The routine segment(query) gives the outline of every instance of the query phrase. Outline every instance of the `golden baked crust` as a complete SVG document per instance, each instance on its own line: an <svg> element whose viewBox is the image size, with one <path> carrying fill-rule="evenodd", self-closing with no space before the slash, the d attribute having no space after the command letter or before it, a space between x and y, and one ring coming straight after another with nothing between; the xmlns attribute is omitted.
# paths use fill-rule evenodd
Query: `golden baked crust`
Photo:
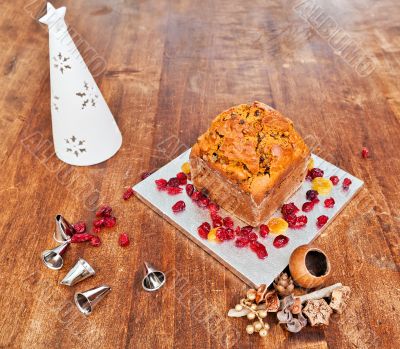
<svg viewBox="0 0 400 349"><path fill-rule="evenodd" d="M199 137L197 143L193 146L190 157L192 162L199 158L203 160L210 169L218 172L222 178L226 178L231 184L235 184L240 188L241 192L250 194L252 201L259 206L271 190L277 189L289 174L296 169L301 169L301 174L305 169L310 153L308 148L300 136L295 130L291 121L272 108L260 102L255 102L251 105L243 104L231 108L218 115L212 122L211 126L203 135ZM192 179L196 185L196 176ZM285 190L292 192L291 187ZM211 192L213 188L205 188ZM280 196L285 197L284 193Z"/></svg>

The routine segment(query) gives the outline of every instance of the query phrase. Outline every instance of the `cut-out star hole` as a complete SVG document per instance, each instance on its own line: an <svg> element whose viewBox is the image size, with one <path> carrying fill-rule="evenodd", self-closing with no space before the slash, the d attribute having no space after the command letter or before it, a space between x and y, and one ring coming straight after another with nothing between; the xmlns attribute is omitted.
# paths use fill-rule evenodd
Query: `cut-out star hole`
<svg viewBox="0 0 400 349"><path fill-rule="evenodd" d="M96 100L98 99L98 95L95 91L94 85L89 86L89 85L85 80L82 92L77 92L76 95L80 97L82 100L82 108L80 109L84 109L89 106L96 107Z"/></svg>
<svg viewBox="0 0 400 349"><path fill-rule="evenodd" d="M86 148L84 146L85 140L79 140L74 136L71 137L65 140L66 144L66 150L67 152L71 152L77 157L82 153L86 152Z"/></svg>
<svg viewBox="0 0 400 349"><path fill-rule="evenodd" d="M54 65L55 68L61 70L59 71L63 74L65 70L70 69L71 69L71 67L68 62L70 58L62 55L60 51L58 54L58 55L52 57L54 62L55 62Z"/></svg>

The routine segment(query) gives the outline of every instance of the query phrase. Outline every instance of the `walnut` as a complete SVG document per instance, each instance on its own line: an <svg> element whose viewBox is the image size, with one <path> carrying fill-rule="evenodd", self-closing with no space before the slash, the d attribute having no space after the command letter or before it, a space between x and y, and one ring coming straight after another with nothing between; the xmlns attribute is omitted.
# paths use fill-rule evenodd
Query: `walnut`
<svg viewBox="0 0 400 349"><path fill-rule="evenodd" d="M333 311L326 301L323 299L319 299L317 300L309 300L303 310L303 314L307 317L310 322L311 326L318 326L329 325L329 318Z"/></svg>

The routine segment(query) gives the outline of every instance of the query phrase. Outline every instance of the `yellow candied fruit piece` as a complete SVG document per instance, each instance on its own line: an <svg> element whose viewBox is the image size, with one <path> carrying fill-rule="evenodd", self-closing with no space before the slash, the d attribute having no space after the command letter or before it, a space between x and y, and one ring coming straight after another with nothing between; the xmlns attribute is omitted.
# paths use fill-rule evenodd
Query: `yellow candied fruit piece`
<svg viewBox="0 0 400 349"><path fill-rule="evenodd" d="M279 218L275 217L273 218L271 218L267 224L268 228L269 228L270 232L277 234L281 234L285 232L288 228L288 224L283 218Z"/></svg>
<svg viewBox="0 0 400 349"><path fill-rule="evenodd" d="M331 192L332 188L332 183L329 179L321 177L317 177L312 180L312 189L318 191L319 194L322 195L327 195Z"/></svg>
<svg viewBox="0 0 400 349"><path fill-rule="evenodd" d="M207 239L212 242L220 243L220 241L221 240L217 239L217 235L216 234L218 230L218 227L216 228L211 229L207 236Z"/></svg>
<svg viewBox="0 0 400 349"><path fill-rule="evenodd" d="M189 174L191 172L190 168L190 164L187 162L185 162L181 167L182 172L186 174Z"/></svg>
<svg viewBox="0 0 400 349"><path fill-rule="evenodd" d="M311 158L310 159L307 166L308 170L312 170L314 167L314 160L315 159Z"/></svg>

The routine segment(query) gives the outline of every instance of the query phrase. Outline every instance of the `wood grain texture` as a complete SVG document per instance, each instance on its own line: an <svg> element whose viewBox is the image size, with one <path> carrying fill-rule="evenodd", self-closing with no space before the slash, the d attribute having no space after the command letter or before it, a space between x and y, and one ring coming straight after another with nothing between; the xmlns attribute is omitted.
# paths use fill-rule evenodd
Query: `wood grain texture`
<svg viewBox="0 0 400 349"><path fill-rule="evenodd" d="M400 163L399 150L400 96L398 77L400 72L399 9L398 0L343 0L318 2L294 0L207 0L203 1L177 0L119 0L53 1L54 6L67 5L67 20L86 62L99 57L104 66L89 65L124 135L123 146L116 156L105 163L87 168L77 168L62 163L53 155L49 98L48 39L47 30L35 21L44 7L44 1L2 1L0 18L0 149L2 166L0 188L0 348L9 348L371 348L400 348L400 334L397 316L399 310L399 239ZM296 335L289 335L274 323L266 340L244 334L246 319L227 319L226 311L239 300L246 288L242 282L138 200L122 201L122 187L138 182L141 172L158 168L191 145L216 114L230 106L261 99L291 118L314 152L364 180L366 187L315 243L332 258L333 280L352 287L353 295L348 311L324 330L308 328ZM74 244L67 255L65 266L60 273L44 269L39 258L41 251L52 246L53 217L59 212L72 220L93 220L93 207L105 202L112 204L118 218L118 227L102 234L102 248ZM88 319L81 316L72 303L73 291L86 289L106 282L114 289ZM62 287L57 284L80 255L92 263L97 272L96 276L73 288ZM142 264L146 259L169 273L166 287L155 295L141 291ZM367 75L357 72L357 60L372 56L373 70ZM128 231L134 242L124 250L117 245L117 232ZM350 46L339 46L331 32L339 33ZM360 155L362 145L370 148L371 158L364 161Z"/></svg>

